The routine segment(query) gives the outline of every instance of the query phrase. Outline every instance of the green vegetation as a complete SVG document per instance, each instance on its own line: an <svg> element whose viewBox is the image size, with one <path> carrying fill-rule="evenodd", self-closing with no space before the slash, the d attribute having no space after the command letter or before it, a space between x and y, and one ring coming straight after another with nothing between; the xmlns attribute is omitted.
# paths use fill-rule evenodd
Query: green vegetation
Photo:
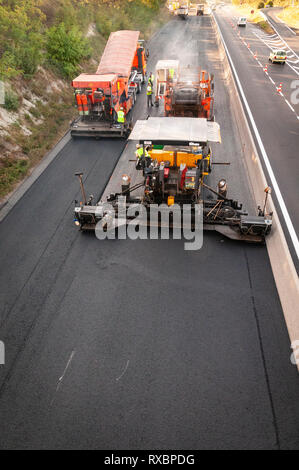
<svg viewBox="0 0 299 470"><path fill-rule="evenodd" d="M8 158L2 158L0 166L0 197L3 197L7 192L9 187L10 188L26 174L28 170L29 166L29 161L26 159L19 159L15 160Z"/></svg>
<svg viewBox="0 0 299 470"><path fill-rule="evenodd" d="M143 31L148 30L149 26L160 7L164 4L164 0L0 0L0 79L4 80L22 76L28 79L34 75L39 65L52 67L64 77L69 78L77 72L80 62L91 55L92 42L84 37L89 24L96 23L98 31L106 38L112 30L138 28Z"/></svg>
<svg viewBox="0 0 299 470"><path fill-rule="evenodd" d="M13 92L9 90L7 90L5 94L5 101L3 107L9 111L16 111L19 109L20 105L20 101L18 95L17 95Z"/></svg>
<svg viewBox="0 0 299 470"><path fill-rule="evenodd" d="M103 4L98 10L96 16L96 25L99 32L106 38L108 37L111 31L123 29L132 29L132 27L141 31L145 32L148 28L153 19L153 16L159 9L164 2L159 0L137 0L133 1L127 0L111 2L111 5Z"/></svg>
<svg viewBox="0 0 299 470"><path fill-rule="evenodd" d="M70 78L76 74L78 65L82 59L90 56L91 50L88 44L88 42L77 27L72 26L68 29L66 25L62 22L55 26L51 27L47 33L46 50L47 48L47 58L50 64L54 65L66 78Z"/></svg>

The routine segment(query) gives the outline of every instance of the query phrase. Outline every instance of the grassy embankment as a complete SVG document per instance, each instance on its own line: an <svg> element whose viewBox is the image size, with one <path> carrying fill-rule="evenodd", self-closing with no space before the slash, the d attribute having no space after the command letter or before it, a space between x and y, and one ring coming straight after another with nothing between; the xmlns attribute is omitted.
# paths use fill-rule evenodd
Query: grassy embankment
<svg viewBox="0 0 299 470"><path fill-rule="evenodd" d="M0 199L13 190L17 183L25 177L68 128L70 120L77 114L70 82L76 75L82 72L94 73L110 32L121 29L138 29L146 39L168 19L168 14L163 0L7 0L0 2L0 78L5 84L5 103L0 106Z"/></svg>
<svg viewBox="0 0 299 470"><path fill-rule="evenodd" d="M276 15L289 26L295 28L299 30L299 2L297 2L292 6L286 6L281 12Z"/></svg>

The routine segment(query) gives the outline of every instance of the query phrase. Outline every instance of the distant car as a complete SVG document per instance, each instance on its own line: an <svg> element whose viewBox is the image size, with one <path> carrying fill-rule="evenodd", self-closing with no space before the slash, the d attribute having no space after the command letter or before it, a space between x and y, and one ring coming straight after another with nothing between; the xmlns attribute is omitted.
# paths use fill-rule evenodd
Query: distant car
<svg viewBox="0 0 299 470"><path fill-rule="evenodd" d="M238 20L237 24L238 26L242 26L246 27L247 22L247 18L245 17L240 17Z"/></svg>
<svg viewBox="0 0 299 470"><path fill-rule="evenodd" d="M287 57L286 52L281 50L274 50L270 53L269 57L269 61L273 63L275 62L283 64L285 64Z"/></svg>

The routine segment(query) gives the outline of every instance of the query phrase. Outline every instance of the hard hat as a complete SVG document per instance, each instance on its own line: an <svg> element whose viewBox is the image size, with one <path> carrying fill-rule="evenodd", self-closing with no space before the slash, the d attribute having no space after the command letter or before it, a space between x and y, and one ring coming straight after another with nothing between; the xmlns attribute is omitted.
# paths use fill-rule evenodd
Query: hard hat
<svg viewBox="0 0 299 470"><path fill-rule="evenodd" d="M121 105L120 110L123 110L123 107Z"/></svg>

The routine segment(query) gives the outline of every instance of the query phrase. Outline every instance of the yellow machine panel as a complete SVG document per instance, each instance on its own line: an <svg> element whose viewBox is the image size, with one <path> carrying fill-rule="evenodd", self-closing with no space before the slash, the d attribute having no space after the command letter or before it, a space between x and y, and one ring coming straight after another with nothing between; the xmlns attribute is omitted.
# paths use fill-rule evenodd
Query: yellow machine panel
<svg viewBox="0 0 299 470"><path fill-rule="evenodd" d="M202 158L202 155L198 154L196 155L189 153L181 152L177 152L177 164L178 168L181 164L186 164L187 167L190 168L196 167L196 162L197 160Z"/></svg>
<svg viewBox="0 0 299 470"><path fill-rule="evenodd" d="M151 158L158 161L159 163L168 161L170 162L170 166L174 166L174 151L166 150L153 149L148 152Z"/></svg>
<svg viewBox="0 0 299 470"><path fill-rule="evenodd" d="M181 164L185 164L189 168L195 168L197 160L202 158L202 154L196 154L179 151L177 151L166 149L160 150L162 149L153 149L148 151L151 158L158 161L159 163L169 161L171 167L180 167Z"/></svg>

